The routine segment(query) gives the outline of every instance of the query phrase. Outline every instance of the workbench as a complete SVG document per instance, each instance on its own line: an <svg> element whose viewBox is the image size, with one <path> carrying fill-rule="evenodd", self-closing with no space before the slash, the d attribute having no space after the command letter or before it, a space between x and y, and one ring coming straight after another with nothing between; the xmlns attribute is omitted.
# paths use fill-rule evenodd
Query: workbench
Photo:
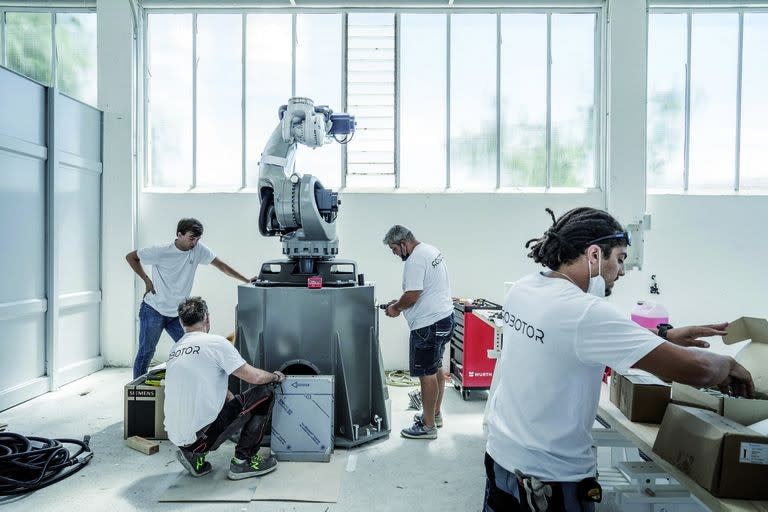
<svg viewBox="0 0 768 512"><path fill-rule="evenodd" d="M687 489L707 507L714 512L768 512L768 501L754 501L727 499L722 499L715 497L675 467L654 453L652 448L659 430L659 425L630 422L609 399L609 388L604 383L601 388L601 392L598 410L598 416L610 424L613 429L621 434L649 457L660 467Z"/></svg>

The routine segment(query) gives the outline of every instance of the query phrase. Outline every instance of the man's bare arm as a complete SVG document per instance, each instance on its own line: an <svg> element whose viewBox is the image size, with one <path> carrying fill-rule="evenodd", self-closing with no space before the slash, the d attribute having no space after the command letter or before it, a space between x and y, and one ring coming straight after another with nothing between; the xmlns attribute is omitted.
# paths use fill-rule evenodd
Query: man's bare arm
<svg viewBox="0 0 768 512"><path fill-rule="evenodd" d="M664 342L636 363L633 367L641 369L670 380L699 387L717 387L724 391L740 396L751 396L754 392L754 384L750 373L732 358L710 352L692 348L681 347L669 342Z"/></svg>
<svg viewBox="0 0 768 512"><path fill-rule="evenodd" d="M388 305L385 312L387 316L394 317L398 316L402 311L411 307L416 303L422 292L422 290L411 290L403 293L401 297L396 301L394 301Z"/></svg>
<svg viewBox="0 0 768 512"><path fill-rule="evenodd" d="M156 293L153 283L144 270L139 258L136 250L135 250L127 254L125 258L129 265L132 269L142 280L145 284L146 289L144 295L145 296L150 292L154 294Z"/></svg>
<svg viewBox="0 0 768 512"><path fill-rule="evenodd" d="M222 272L229 276L239 280L245 283L249 283L251 281L242 275L220 259L217 257L210 263Z"/></svg>
<svg viewBox="0 0 768 512"><path fill-rule="evenodd" d="M256 368L249 364L245 363L231 374L246 382L259 385L260 385L285 381L285 375L281 372L268 372L264 370Z"/></svg>

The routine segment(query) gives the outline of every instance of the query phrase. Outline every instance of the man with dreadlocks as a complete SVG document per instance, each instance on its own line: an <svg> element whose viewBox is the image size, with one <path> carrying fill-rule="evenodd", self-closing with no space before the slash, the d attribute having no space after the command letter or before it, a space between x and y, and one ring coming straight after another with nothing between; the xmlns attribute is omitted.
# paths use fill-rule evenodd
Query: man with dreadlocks
<svg viewBox="0 0 768 512"><path fill-rule="evenodd" d="M751 375L732 358L692 348L708 345L697 338L725 333L726 324L678 328L659 333L641 328L605 299L623 272L630 236L611 215L601 210L583 207L571 210L558 219L547 209L554 223L542 236L525 244L531 258L548 269L516 281L506 299L503 314L505 343L501 355L498 387L491 400L485 461L487 475L484 512L533 511L592 511L602 495L596 478L596 460L590 431L597 411L602 375L606 365L619 370L638 368L675 381L698 386L717 386L736 395L751 396L754 389Z"/></svg>

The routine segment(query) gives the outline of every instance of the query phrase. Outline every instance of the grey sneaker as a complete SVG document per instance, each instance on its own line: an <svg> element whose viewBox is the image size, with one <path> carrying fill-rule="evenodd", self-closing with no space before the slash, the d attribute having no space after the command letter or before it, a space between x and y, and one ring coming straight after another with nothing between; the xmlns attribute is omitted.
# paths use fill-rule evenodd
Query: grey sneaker
<svg viewBox="0 0 768 512"><path fill-rule="evenodd" d="M228 479L237 480L263 475L274 471L277 467L277 461L275 457L271 456L265 458L258 454L251 456L249 460L240 461L236 458L232 458L228 475Z"/></svg>
<svg viewBox="0 0 768 512"><path fill-rule="evenodd" d="M422 404L421 393L419 389L414 389L408 393L409 399L409 408L417 410L422 410Z"/></svg>
<svg viewBox="0 0 768 512"><path fill-rule="evenodd" d="M211 472L212 468L211 464L204 460L208 452L199 453L193 452L182 448L178 448L176 455L179 461L190 474L192 477L201 477Z"/></svg>
<svg viewBox="0 0 768 512"><path fill-rule="evenodd" d="M415 422L413 426L401 430L401 436L404 437L414 439L436 439L438 435L437 427L428 427L420 422Z"/></svg>
<svg viewBox="0 0 768 512"><path fill-rule="evenodd" d="M441 414L436 414L434 418L435 422L435 426L438 428L442 428L443 426L443 422ZM418 413L414 415L414 422L421 423L423 423L423 413Z"/></svg>

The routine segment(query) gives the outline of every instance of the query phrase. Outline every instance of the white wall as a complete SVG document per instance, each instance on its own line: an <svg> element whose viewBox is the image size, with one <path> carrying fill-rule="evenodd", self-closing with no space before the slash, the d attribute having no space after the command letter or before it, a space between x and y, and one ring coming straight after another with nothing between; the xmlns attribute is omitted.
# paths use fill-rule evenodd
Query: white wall
<svg viewBox="0 0 768 512"><path fill-rule="evenodd" d="M768 316L768 269L763 263L764 255L768 253L768 239L764 222L768 215L768 196L705 196L683 195L649 195L648 208L652 216L652 228L646 235L645 265L642 272L634 271L618 284L613 301L628 312L634 300L647 297L651 274L656 274L661 294L654 299L667 307L672 325L685 325L736 320L741 315L764 317ZM740 346L725 348L719 339L713 339L713 348L723 353L731 353Z"/></svg>

